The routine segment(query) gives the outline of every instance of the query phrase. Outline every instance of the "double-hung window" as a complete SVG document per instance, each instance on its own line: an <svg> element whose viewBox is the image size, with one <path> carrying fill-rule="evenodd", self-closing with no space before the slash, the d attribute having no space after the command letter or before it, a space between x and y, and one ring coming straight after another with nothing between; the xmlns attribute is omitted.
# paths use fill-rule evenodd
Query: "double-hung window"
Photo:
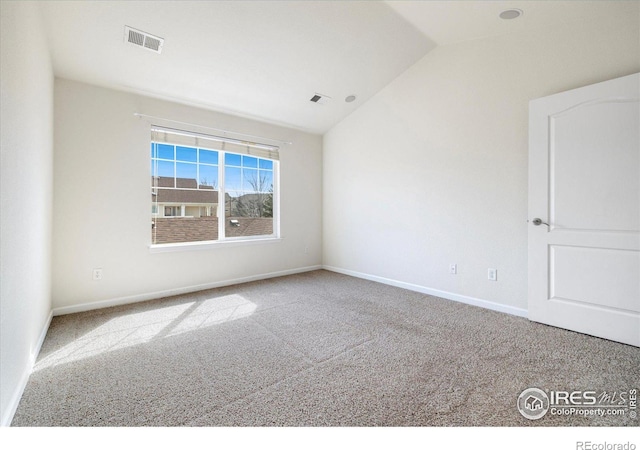
<svg viewBox="0 0 640 450"><path fill-rule="evenodd" d="M278 147L223 137L153 126L151 130L151 241L153 245L266 238L278 236Z"/></svg>

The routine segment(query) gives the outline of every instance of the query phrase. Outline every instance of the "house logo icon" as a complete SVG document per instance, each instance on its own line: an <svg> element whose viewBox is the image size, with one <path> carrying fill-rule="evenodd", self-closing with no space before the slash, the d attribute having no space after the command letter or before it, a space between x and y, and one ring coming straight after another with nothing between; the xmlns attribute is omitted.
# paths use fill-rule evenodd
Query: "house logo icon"
<svg viewBox="0 0 640 450"><path fill-rule="evenodd" d="M530 395L525 401L525 407L531 411L535 411L539 410L543 408L543 404L542 400L532 395Z"/></svg>
<svg viewBox="0 0 640 450"><path fill-rule="evenodd" d="M517 407L520 413L526 418L532 420L536 420L545 416L549 408L549 399L546 393L540 389L536 388L528 388L523 391L518 398L517 403Z"/></svg>

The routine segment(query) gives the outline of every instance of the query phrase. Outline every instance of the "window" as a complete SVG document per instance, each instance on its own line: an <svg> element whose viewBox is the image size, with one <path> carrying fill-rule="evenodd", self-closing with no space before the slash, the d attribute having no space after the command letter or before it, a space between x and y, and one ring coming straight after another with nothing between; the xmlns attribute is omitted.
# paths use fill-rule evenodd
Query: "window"
<svg viewBox="0 0 640 450"><path fill-rule="evenodd" d="M170 244L192 242L218 241L277 236L277 198L278 148L271 146L153 126L151 140L152 244Z"/></svg>

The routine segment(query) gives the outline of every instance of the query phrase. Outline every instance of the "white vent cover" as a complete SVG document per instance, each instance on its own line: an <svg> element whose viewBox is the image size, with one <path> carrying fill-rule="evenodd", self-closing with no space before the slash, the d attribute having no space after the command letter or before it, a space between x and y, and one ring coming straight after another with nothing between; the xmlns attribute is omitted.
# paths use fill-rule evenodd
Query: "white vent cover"
<svg viewBox="0 0 640 450"><path fill-rule="evenodd" d="M161 53L162 48L164 41L164 39L139 30L132 28L128 26L125 26L124 41L147 49L157 53Z"/></svg>

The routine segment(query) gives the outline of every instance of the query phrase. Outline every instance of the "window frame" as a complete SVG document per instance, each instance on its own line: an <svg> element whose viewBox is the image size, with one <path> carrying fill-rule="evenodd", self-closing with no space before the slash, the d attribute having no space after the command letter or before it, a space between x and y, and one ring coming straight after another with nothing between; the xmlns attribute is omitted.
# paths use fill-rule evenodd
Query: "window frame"
<svg viewBox="0 0 640 450"><path fill-rule="evenodd" d="M184 147L196 149L196 178L197 190L200 186L198 177L199 171L199 150L215 151L218 155L218 164L202 163L208 166L216 166L218 174L218 201L216 215L218 219L218 239L186 242L164 243L157 244L153 243L153 235L150 236L149 250L153 253L210 249L217 247L222 247L280 242L282 239L280 233L280 160L261 156L248 155L222 149L213 149L199 146L195 147L184 144L171 144L150 138L150 143L169 145L174 146L174 189L178 189L176 183L177 171L177 147ZM226 167L225 160L227 154L238 155L242 158L246 156L258 158L257 168L258 174L260 169L260 160L270 161L272 165L272 182L273 186L272 201L272 233L268 235L240 236L232 237L226 236L226 230L229 226L226 211L226 194L228 190L225 183L225 171ZM149 167L153 167L154 160L166 160L159 157L159 150L147 152L149 159ZM159 203L152 201L152 206L157 204L159 213ZM153 168L150 175L154 177Z"/></svg>

